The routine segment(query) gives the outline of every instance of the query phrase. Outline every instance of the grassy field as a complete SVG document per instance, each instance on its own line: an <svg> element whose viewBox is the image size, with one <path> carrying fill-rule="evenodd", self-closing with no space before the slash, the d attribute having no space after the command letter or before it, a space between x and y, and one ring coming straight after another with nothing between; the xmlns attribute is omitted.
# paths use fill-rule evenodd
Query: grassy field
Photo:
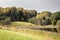
<svg viewBox="0 0 60 40"><path fill-rule="evenodd" d="M60 40L60 35L57 33L44 31L31 29L25 28L17 28L18 25L19 27L20 25L25 27L25 25L28 26L32 26L31 25L35 26L36 25L25 22L12 22L12 24L10 24L17 27L12 27L8 28L6 27L5 29L7 28L7 30L3 30L0 29L0 40ZM9 30L11 31L6 31ZM28 24L29 25L27 25L27 24ZM3 28L4 28L4 27L3 26ZM12 31L13 31L13 32L12 33Z"/></svg>
<svg viewBox="0 0 60 40"><path fill-rule="evenodd" d="M39 36L28 34L20 32L21 33L11 31L3 30L0 29L0 40L54 40L48 37Z"/></svg>
<svg viewBox="0 0 60 40"><path fill-rule="evenodd" d="M38 38L35 36L26 34L15 32L5 30L1 30L0 28L0 40L44 40L46 39Z"/></svg>
<svg viewBox="0 0 60 40"><path fill-rule="evenodd" d="M11 31L2 30L2 31L0 30L0 38L2 36L2 39L4 39L5 36L8 36L6 38L9 38L12 37L10 35L13 35L13 36L16 35L15 37L12 38L15 38L14 40L17 39L15 37L18 37L19 40L22 38L22 40L60 40L60 35L58 35L57 33L53 33L53 32L40 31L40 30L25 29L25 28L22 29L22 28L20 28L17 30L15 28L14 29L12 28ZM3 35L5 35L4 37L1 35L1 31ZM12 32L12 31L15 31L15 32ZM16 34L16 32L18 33ZM27 38L25 39L25 37ZM8 35L7 34L8 34ZM1 39L1 38L0 39ZM20 39L19 38L20 38ZM11 39L10 39L11 40Z"/></svg>
<svg viewBox="0 0 60 40"><path fill-rule="evenodd" d="M28 29L22 28L24 29L18 29L17 32L23 33L35 36L39 38L40 38L47 40L60 40L60 35L58 33L45 31L37 30Z"/></svg>
<svg viewBox="0 0 60 40"><path fill-rule="evenodd" d="M11 25L20 26L36 26L36 25L31 23L25 22L11 22Z"/></svg>

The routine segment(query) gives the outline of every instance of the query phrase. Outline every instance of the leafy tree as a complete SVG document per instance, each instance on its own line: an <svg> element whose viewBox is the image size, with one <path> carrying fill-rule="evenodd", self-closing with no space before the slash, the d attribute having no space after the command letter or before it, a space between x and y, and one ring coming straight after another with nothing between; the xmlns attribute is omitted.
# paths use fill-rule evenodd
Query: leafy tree
<svg viewBox="0 0 60 40"><path fill-rule="evenodd" d="M22 9L19 8L19 10L18 8L15 14L16 16L16 21L22 21L23 16L23 12Z"/></svg>
<svg viewBox="0 0 60 40"><path fill-rule="evenodd" d="M0 15L4 14L4 8L2 7L0 7Z"/></svg>
<svg viewBox="0 0 60 40"><path fill-rule="evenodd" d="M6 16L4 8L0 7L0 20L2 20L6 18L8 16Z"/></svg>
<svg viewBox="0 0 60 40"><path fill-rule="evenodd" d="M4 7L4 12L5 16L8 16L9 17L11 13L11 8L10 7L6 7L5 9Z"/></svg>
<svg viewBox="0 0 60 40"><path fill-rule="evenodd" d="M11 15L11 21L15 21L16 19L15 13L17 9L15 8L17 7L11 7L11 12L10 17Z"/></svg>
<svg viewBox="0 0 60 40"><path fill-rule="evenodd" d="M11 21L10 17L7 18L3 20L0 20L0 24L6 25L10 24Z"/></svg>
<svg viewBox="0 0 60 40"><path fill-rule="evenodd" d="M57 23L57 29L60 34L60 20L58 20Z"/></svg>
<svg viewBox="0 0 60 40"><path fill-rule="evenodd" d="M52 14L51 19L51 23L54 25L56 25L57 21L60 20L60 11L57 11L59 12L54 12L56 13Z"/></svg>
<svg viewBox="0 0 60 40"><path fill-rule="evenodd" d="M43 25L47 25L51 24L51 15L52 13L48 11L44 11L42 12L38 15L35 17L40 20L40 24Z"/></svg>
<svg viewBox="0 0 60 40"><path fill-rule="evenodd" d="M29 20L27 19L29 19L36 16L37 15L37 11L35 10L23 10L24 20L27 21Z"/></svg>
<svg viewBox="0 0 60 40"><path fill-rule="evenodd" d="M11 18L9 17L4 20L4 24L6 25L10 24L11 20Z"/></svg>
<svg viewBox="0 0 60 40"><path fill-rule="evenodd" d="M32 17L34 18L31 18L27 21L34 24L38 24L38 22L36 18L37 17Z"/></svg>

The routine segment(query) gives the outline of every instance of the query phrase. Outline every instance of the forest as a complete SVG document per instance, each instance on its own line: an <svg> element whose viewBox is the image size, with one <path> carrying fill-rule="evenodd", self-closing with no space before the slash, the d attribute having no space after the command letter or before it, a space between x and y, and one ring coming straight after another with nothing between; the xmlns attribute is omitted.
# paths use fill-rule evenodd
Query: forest
<svg viewBox="0 0 60 40"><path fill-rule="evenodd" d="M58 21L60 25L60 11L53 12L47 11L43 11L38 13L35 9L33 10L34 9L31 10L25 9L21 7L15 8L17 7L4 7L6 8L0 7L0 24L3 23L1 24L6 25L10 24L10 22L20 21L24 22L28 22L39 25L56 25Z"/></svg>

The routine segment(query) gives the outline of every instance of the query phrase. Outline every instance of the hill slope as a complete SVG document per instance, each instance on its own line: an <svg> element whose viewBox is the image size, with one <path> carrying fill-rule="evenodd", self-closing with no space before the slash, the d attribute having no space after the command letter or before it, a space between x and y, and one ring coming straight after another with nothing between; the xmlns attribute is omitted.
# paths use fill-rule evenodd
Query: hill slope
<svg viewBox="0 0 60 40"><path fill-rule="evenodd" d="M11 32L13 31L1 30L0 28L0 40L43 40L43 39L35 37L34 36L21 33Z"/></svg>

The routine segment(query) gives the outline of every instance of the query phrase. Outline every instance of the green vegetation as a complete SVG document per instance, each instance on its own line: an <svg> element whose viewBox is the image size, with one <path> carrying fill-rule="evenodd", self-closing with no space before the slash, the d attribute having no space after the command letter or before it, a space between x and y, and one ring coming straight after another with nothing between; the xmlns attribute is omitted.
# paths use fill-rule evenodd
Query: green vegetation
<svg viewBox="0 0 60 40"><path fill-rule="evenodd" d="M30 19L29 18L29 22L36 24L43 25L50 25L51 23L51 17L52 13L47 11L44 11L38 14L37 15L37 16Z"/></svg>
<svg viewBox="0 0 60 40"><path fill-rule="evenodd" d="M41 40L60 40L60 37L58 33L49 32L37 30L27 29L28 28L24 29L26 28L20 28L16 30L16 27L15 29L16 31L22 33L32 35L37 37L35 38L39 38L40 39L41 37ZM12 30L14 31L13 28Z"/></svg>
<svg viewBox="0 0 60 40"><path fill-rule="evenodd" d="M60 34L60 20L58 20L57 23L57 29Z"/></svg>
<svg viewBox="0 0 60 40"><path fill-rule="evenodd" d="M0 40L60 40L60 34L58 34L56 33L55 35L54 33L47 33L47 32L44 32L39 30L39 27L43 27L44 26L45 27L46 25L56 25L57 27L58 32L60 32L60 11L57 11L57 12L52 13L48 11L44 11L38 14L36 10L28 10L21 7L17 8L16 7L6 7L6 8L0 7ZM1 30L1 29L6 29L6 30ZM11 30L11 31L7 31L7 30ZM52 29L52 32L54 29ZM12 32L12 31L15 31L15 32ZM16 33L16 32L19 32L19 33ZM47 26L48 28L49 26ZM37 31L36 29L38 29ZM43 25L43 26L40 25ZM31 28L29 29L29 28ZM59 20L59 21L58 20ZM57 24L57 25L56 24ZM10 27L11 26L11 27ZM53 27L53 26L52 27ZM49 30L49 29L48 30Z"/></svg>
<svg viewBox="0 0 60 40"><path fill-rule="evenodd" d="M25 22L11 22L10 26L11 25L16 26L38 26L36 25L31 23Z"/></svg>
<svg viewBox="0 0 60 40"><path fill-rule="evenodd" d="M1 30L0 28L0 40L59 40L60 38L60 36L58 34L46 32L44 31L40 31L28 29L21 29L17 30L17 32L8 31L6 30Z"/></svg>
<svg viewBox="0 0 60 40"><path fill-rule="evenodd" d="M13 32L12 31L2 30L0 28L0 40L42 40L37 38L36 37L25 34L21 33L23 34L19 33Z"/></svg>
<svg viewBox="0 0 60 40"><path fill-rule="evenodd" d="M42 11L42 12L38 14L36 10L28 10L21 7L15 8L17 7L12 6L14 7L5 7L7 8L0 7L0 24L3 23L1 24L6 24L12 22L18 21L29 22L34 24L43 25L52 25L50 24L55 25L56 25L57 21L60 20L60 11L54 12L54 13L47 11ZM7 21L7 19L8 19L8 20ZM9 22L8 23L8 21L9 21Z"/></svg>
<svg viewBox="0 0 60 40"><path fill-rule="evenodd" d="M37 11L35 10L27 10L21 7L18 8L14 7L5 7L7 8L0 7L0 21L3 20L4 20L9 17L10 19L11 17L10 21L11 19L11 22L16 21L28 21L28 19L33 17L37 15Z"/></svg>
<svg viewBox="0 0 60 40"><path fill-rule="evenodd" d="M37 17L32 17L34 18L31 18L27 21L34 24L39 24L36 18Z"/></svg>
<svg viewBox="0 0 60 40"><path fill-rule="evenodd" d="M56 25L57 21L60 20L60 11L57 11L59 12L54 12L56 13L52 14L51 19L51 23L54 25Z"/></svg>

